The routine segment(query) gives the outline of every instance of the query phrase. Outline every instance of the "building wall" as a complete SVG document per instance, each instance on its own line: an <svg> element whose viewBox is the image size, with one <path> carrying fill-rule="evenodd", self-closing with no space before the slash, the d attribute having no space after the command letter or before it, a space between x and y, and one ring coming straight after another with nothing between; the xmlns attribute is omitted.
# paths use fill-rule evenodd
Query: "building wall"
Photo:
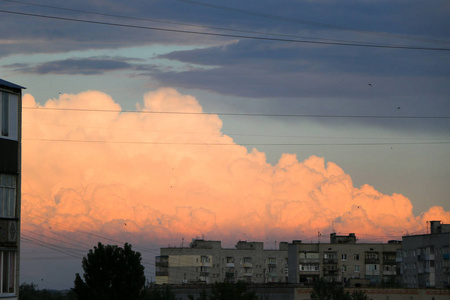
<svg viewBox="0 0 450 300"><path fill-rule="evenodd" d="M282 243L280 248L276 250L271 250L263 249L263 243L251 242L238 242L235 249L222 248L220 242L216 241L212 241L194 240L189 247L171 248L160 248L160 256L156 258L156 283L161 284L166 282L171 284L194 283L210 283L227 281L234 282L241 280L253 283L282 282L286 282L287 272L287 245Z"/></svg>
<svg viewBox="0 0 450 300"><path fill-rule="evenodd" d="M22 105L21 100L21 87L2 80L0 80L0 261L2 268L0 268L0 298L5 299L17 299L19 287L20 247L20 218L21 196L21 109Z"/></svg>
<svg viewBox="0 0 450 300"><path fill-rule="evenodd" d="M406 236L403 237L403 249L401 253L402 267L401 266L403 284L408 287L427 287L448 288L450 285L450 260L449 256L450 232L436 233L422 235Z"/></svg>
<svg viewBox="0 0 450 300"><path fill-rule="evenodd" d="M402 247L400 243L383 244L329 243L304 244L300 242L289 244L289 278L290 283L300 283L307 284L315 281L322 277L328 280L346 283L351 279L367 279L373 284L394 280L397 275L396 251Z"/></svg>

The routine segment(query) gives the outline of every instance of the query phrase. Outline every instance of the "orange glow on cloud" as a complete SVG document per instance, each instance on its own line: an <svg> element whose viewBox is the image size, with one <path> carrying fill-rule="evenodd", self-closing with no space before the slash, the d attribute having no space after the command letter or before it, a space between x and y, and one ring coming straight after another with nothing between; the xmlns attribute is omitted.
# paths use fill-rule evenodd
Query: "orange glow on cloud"
<svg viewBox="0 0 450 300"><path fill-rule="evenodd" d="M318 231L329 234L332 222L337 232L399 238L411 228L421 228L427 220L439 220L450 223L450 213L439 207L434 207L417 217L413 215L411 201L400 194L384 195L368 185L355 188L350 177L335 163L325 163L323 158L313 156L300 163L294 154L284 154L276 165L267 164L265 154L254 149L249 153L245 147L233 143L233 139L221 132L222 122L217 115L203 114L176 114L100 112L98 110L120 111L120 106L108 95L94 90L74 95L64 94L41 105L29 94L23 96L23 107L57 108L70 110L23 109L23 158L22 213L25 226L47 226L51 223L64 224L59 230L74 231L80 230L116 235L132 233L144 240L168 241L204 235L211 239L233 240L244 239L262 240L266 238L285 240L316 236ZM138 110L152 112L166 112L171 111L201 113L203 109L194 97L180 94L175 89L165 88L146 94ZM92 111L77 111L72 109L92 109Z"/></svg>

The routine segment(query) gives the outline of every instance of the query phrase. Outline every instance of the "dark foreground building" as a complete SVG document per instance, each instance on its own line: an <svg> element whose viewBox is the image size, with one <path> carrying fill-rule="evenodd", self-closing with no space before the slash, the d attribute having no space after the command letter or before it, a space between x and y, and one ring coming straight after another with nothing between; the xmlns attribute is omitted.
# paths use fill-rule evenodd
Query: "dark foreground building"
<svg viewBox="0 0 450 300"><path fill-rule="evenodd" d="M20 218L21 196L21 129L22 91L23 87L17 85L0 79L0 299L18 299L19 281L19 270L20 260L19 256L20 244Z"/></svg>

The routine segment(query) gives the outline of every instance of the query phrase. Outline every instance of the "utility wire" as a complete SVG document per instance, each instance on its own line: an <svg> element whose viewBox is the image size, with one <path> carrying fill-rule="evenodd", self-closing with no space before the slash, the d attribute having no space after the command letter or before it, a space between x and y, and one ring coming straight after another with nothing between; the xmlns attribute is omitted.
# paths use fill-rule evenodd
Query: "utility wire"
<svg viewBox="0 0 450 300"><path fill-rule="evenodd" d="M214 112L197 112L163 111L153 111L131 110L119 110L97 109L71 108L54 108L32 107L22 107L23 109L27 109L41 111L51 110L62 111L98 112L119 113L132 113L155 114L187 115L211 115L234 116L270 117L291 117L314 118L358 118L381 119L450 119L450 116L407 116L367 115L324 115L302 114L279 114L257 113L236 113Z"/></svg>
<svg viewBox="0 0 450 300"><path fill-rule="evenodd" d="M175 29L151 27L107 22L86 20L73 18L62 17L47 15L20 12L4 10L0 10L0 13L42 18L64 21L80 22L81 23L112 26L128 28L150 30L166 32L188 34L223 37L270 41L298 43L324 45L345 46L357 47L380 48L390 49L407 50L445 51L450 51L450 48L426 47L415 46L395 45L364 44L360 43L333 42L317 41L295 39L277 38L254 36L206 32L182 30Z"/></svg>
<svg viewBox="0 0 450 300"><path fill-rule="evenodd" d="M256 34L265 36L269 35L271 36L275 36L307 39L328 41L341 42L360 43L364 43L359 41L344 40L340 39L330 39L314 37L305 37L296 35L282 34L270 32L260 32L256 31L235 29L219 27L201 25L178 22L155 19L142 18L125 16L121 15L101 13L83 10L67 8L45 5L38 4L20 1L8 0L0 0L1 1L20 4L38 7L48 8L66 11L68 11L89 14L101 16L132 20L151 22L174 25L188 26L198 28L217 30L233 32L247 33L252 34ZM375 43L369 43L372 44L381 45L385 45L387 44Z"/></svg>
<svg viewBox="0 0 450 300"><path fill-rule="evenodd" d="M399 137L369 137L347 136L324 136L302 135L292 135L270 134L242 133L237 133L229 132L225 133L221 132L223 134L229 136L261 137L272 138L280 138L319 139L360 140L397 140L395 141L404 140L433 140L429 138L421 138ZM151 129L115 127L86 126L84 123L83 125L77 124L68 124L46 123L42 123L22 122L23 125L44 126L74 127L78 128L89 129L97 129L119 131L117 130L125 131L142 132L163 133L167 133L171 134L175 133L180 134L207 135L217 135L218 132L206 132L184 131L174 131Z"/></svg>
<svg viewBox="0 0 450 300"><path fill-rule="evenodd" d="M194 146L234 146L238 145L243 146L381 146L404 145L445 145L450 144L450 141L422 142L387 142L365 143L238 143L240 144L230 143L186 142L156 142L134 141L120 141L98 140L86 140L64 139L36 138L23 138L23 140L32 141L59 142L88 143L133 144L158 145L177 146L175 145Z"/></svg>
<svg viewBox="0 0 450 300"><path fill-rule="evenodd" d="M82 233L83 233L106 240L111 241L115 243L120 243L124 244L124 242L113 239L91 232L83 230L80 230L66 224L64 224L51 220L47 218L32 214L33 213L28 213L27 215L32 218L36 219L41 219L51 223L56 226L59 226L60 228L64 228L72 230L77 230L77 232ZM158 251L153 249L140 246L134 247L136 246L132 246L137 249L143 249L139 251L152 252Z"/></svg>
<svg viewBox="0 0 450 300"><path fill-rule="evenodd" d="M178 1L190 4L224 10L244 14L267 18L308 25L338 30L348 31L360 33L380 36L394 38L402 39L423 41L437 43L445 44L449 44L450 41L446 41L416 37L405 35L382 32L362 30L348 27L317 22L297 19L286 17L257 12L248 10L239 9L218 5L191 0L176 0Z"/></svg>

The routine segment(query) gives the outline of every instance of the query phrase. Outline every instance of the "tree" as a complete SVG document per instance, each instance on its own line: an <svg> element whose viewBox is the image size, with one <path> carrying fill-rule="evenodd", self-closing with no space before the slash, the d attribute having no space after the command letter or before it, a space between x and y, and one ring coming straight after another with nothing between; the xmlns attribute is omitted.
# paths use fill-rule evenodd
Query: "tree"
<svg viewBox="0 0 450 300"><path fill-rule="evenodd" d="M65 291L51 290L46 289L40 290L37 284L32 283L30 284L26 283L22 283L19 288L20 299L23 300L71 300L76 299L72 292Z"/></svg>
<svg viewBox="0 0 450 300"><path fill-rule="evenodd" d="M345 292L344 287L340 283L334 282L330 282L323 279L320 279L314 283L313 290L311 297L312 299L323 300L367 300L367 297L363 291L354 291L351 295L349 292Z"/></svg>
<svg viewBox="0 0 450 300"><path fill-rule="evenodd" d="M132 250L130 244L125 243L123 248L113 245L104 245L99 242L97 246L90 250L87 255L82 261L82 266L84 271L83 280L78 272L76 275L74 291L79 299L86 300L99 300L106 299L111 300L128 299L133 300L143 298L145 281L144 268L141 262L141 254Z"/></svg>
<svg viewBox="0 0 450 300"><path fill-rule="evenodd" d="M146 287L146 290L144 299L147 300L176 300L176 298L175 293L174 293L169 285L161 286L163 287L159 286L152 285Z"/></svg>
<svg viewBox="0 0 450 300"><path fill-rule="evenodd" d="M351 295L352 300L368 300L368 298L363 291L354 291Z"/></svg>
<svg viewBox="0 0 450 300"><path fill-rule="evenodd" d="M206 299L213 300L259 300L254 291L248 291L248 285L244 282L240 281L236 283L222 282L216 282L212 287L209 294L203 289L201 293L197 300L208 300ZM192 300L196 299L192 295L188 295L188 299Z"/></svg>
<svg viewBox="0 0 450 300"><path fill-rule="evenodd" d="M348 292L345 292L343 287L341 284L334 282L330 282L325 280L321 278L313 284L313 291L311 295L311 299L324 300L351 300L351 297Z"/></svg>

